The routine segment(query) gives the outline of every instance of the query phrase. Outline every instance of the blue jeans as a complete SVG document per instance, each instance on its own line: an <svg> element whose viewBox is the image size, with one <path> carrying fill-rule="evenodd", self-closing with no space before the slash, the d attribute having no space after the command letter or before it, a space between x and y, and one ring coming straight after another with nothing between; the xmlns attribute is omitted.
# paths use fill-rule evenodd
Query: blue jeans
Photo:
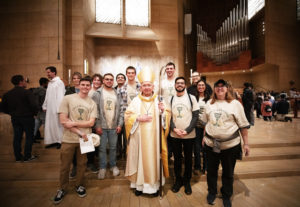
<svg viewBox="0 0 300 207"><path fill-rule="evenodd" d="M15 158L17 161L22 159L23 155L22 157L21 151L22 151L21 147L23 132L25 132L26 137L24 153L24 159L28 159L32 156L31 155L33 140L34 122L34 118L32 117L11 117L11 120L13 128L14 135L13 144Z"/></svg>
<svg viewBox="0 0 300 207"><path fill-rule="evenodd" d="M116 131L116 129L103 129L103 134L101 135L101 139L99 149L99 163L100 169L106 169L107 161L107 157L106 153L107 143L109 144L109 163L110 167L112 167L116 166L116 157L117 141L118 137Z"/></svg>
<svg viewBox="0 0 300 207"><path fill-rule="evenodd" d="M207 160L206 153L204 149L204 147L202 147L203 133L204 130L205 129L196 127L196 135L194 147L194 158L195 156L194 163L194 169L199 170L201 170L201 154L200 155L201 151L203 155L203 167L202 169L206 169Z"/></svg>

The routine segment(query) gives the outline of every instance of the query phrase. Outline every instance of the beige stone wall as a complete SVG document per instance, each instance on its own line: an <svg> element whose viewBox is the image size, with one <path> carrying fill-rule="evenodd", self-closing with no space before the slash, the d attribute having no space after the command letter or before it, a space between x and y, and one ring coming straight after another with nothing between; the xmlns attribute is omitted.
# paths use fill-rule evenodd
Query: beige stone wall
<svg viewBox="0 0 300 207"><path fill-rule="evenodd" d="M274 90L275 91L280 91L280 87L278 83L279 78L278 73L279 75L279 68L277 65L269 64L262 64L255 67L254 67L250 70L245 70L245 72L239 71L235 71L225 72L223 75L220 71L219 73L204 74L202 74L206 76L207 82L213 86L214 83L221 78L232 83L233 88L244 88L243 84L246 82L249 82L253 84L255 90L258 91L265 91L265 92Z"/></svg>
<svg viewBox="0 0 300 207"><path fill-rule="evenodd" d="M84 23L83 4L83 0L65 0L65 38L64 42L65 48L64 71L64 79L66 82L68 78L67 73L68 69L71 69L72 73L76 71L83 74L84 49L84 42L85 38L84 31Z"/></svg>
<svg viewBox="0 0 300 207"><path fill-rule="evenodd" d="M99 73L103 74L109 72L116 74L120 72L124 73L127 66L132 65L138 68L147 67L151 68L157 71L169 61L173 61L176 65L178 71L183 71L182 50L182 29L179 28L179 18L178 13L179 5L183 3L181 1L167 0L151 0L151 27L160 40L158 41L148 41L126 40L113 39L95 38L95 66L92 70L93 73ZM181 5L180 9L182 9Z"/></svg>
<svg viewBox="0 0 300 207"><path fill-rule="evenodd" d="M30 82L29 87L34 87L38 86L38 81L40 77L45 76L45 67L52 65L57 67L59 76L68 84L68 69L72 69L72 73L76 71L83 73L83 62L86 57L89 63L90 74L98 72L125 72L125 68L129 65L152 68L158 70L169 61L173 61L176 65L178 74L184 75L183 54L183 2L179 0L151 0L151 27L158 37L160 41L150 41L122 40L86 37L85 32L95 21L95 0L60 0L59 11L58 10L58 0L39 1L33 0L22 1L12 0L10 1L1 1L0 14L1 15L0 22L1 33L0 40L0 70L1 74L0 79L0 95L12 87L9 81L12 75L17 74L21 74L29 78ZM58 11L59 13L59 28L60 60L57 60L58 42Z"/></svg>
<svg viewBox="0 0 300 207"><path fill-rule="evenodd" d="M62 67L63 52L62 41L62 8L63 2L60 1L59 19L60 39L60 53L61 59L57 61L58 39L58 0L36 1L32 0L22 1L10 0L12 1L1 1L0 10L0 29L1 33L0 38L0 74L0 95L11 88L10 79L14 74L20 74L29 78L30 82L28 87L37 87L39 78L45 76L45 67L51 65L57 67L59 76L63 76Z"/></svg>
<svg viewBox="0 0 300 207"><path fill-rule="evenodd" d="M87 1L83 1L83 8L84 28L84 32L94 23L96 18L95 15L95 0L85 0ZM84 47L84 59L88 59L89 71L88 70L89 75L92 75L92 69L95 68L95 57L94 52L95 54L94 43L94 39L90 37L85 36Z"/></svg>
<svg viewBox="0 0 300 207"><path fill-rule="evenodd" d="M279 70L278 74L279 78L277 85L278 85L280 90L289 90L289 81L294 80L298 89L300 88L300 60L299 56L300 48L300 23L296 21L296 0L266 0L265 23L266 30L265 35L265 58L267 63L275 64L279 66ZM268 78L272 78L272 74L271 76Z"/></svg>

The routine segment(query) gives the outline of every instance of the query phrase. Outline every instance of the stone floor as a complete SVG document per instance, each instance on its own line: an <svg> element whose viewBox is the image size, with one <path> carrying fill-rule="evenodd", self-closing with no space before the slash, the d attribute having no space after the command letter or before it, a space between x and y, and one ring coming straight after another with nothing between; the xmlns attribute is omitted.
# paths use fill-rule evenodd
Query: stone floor
<svg viewBox="0 0 300 207"><path fill-rule="evenodd" d="M300 206L300 126L300 119L294 119L292 123L288 122L266 122L260 119L256 119L255 126L249 130L249 141L251 149L250 157L245 158L237 163L235 172L234 193L232 200L233 206L265 207L266 206L285 206L289 207ZM45 149L43 144L35 144L33 148L34 153L39 154L39 159L28 163L15 163L12 150L12 139L11 128L8 116L0 114L0 185L2 189L0 194L1 206L52 206L52 199L56 192L58 184L59 170L59 150L55 149ZM193 195L186 196L182 188L178 193L173 193L170 189L173 182L173 177L168 178L164 190L164 195L162 199L145 196L136 197L133 192L129 189L129 183L124 177L125 160L119 160L118 165L121 171L121 175L115 178L108 173L106 180L97 180L97 175L87 171L86 173L87 197L82 199L77 196L73 189L73 183L71 180L69 192L60 205L61 206L154 206L167 206L171 207L180 206L210 206L206 203L207 187L205 175L193 176L192 181L192 185ZM218 198L215 205L217 207L222 206L222 200ZM172 173L172 163L170 166Z"/></svg>

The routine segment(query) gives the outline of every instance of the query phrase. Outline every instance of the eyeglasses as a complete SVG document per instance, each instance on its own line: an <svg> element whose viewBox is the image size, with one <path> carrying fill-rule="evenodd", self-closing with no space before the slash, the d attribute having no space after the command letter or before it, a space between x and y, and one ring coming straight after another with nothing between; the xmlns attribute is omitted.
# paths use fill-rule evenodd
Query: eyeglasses
<svg viewBox="0 0 300 207"><path fill-rule="evenodd" d="M124 77L120 76L121 77L117 77L117 79L124 79Z"/></svg>
<svg viewBox="0 0 300 207"><path fill-rule="evenodd" d="M106 79L103 80L109 81L113 81L113 79L104 78Z"/></svg>
<svg viewBox="0 0 300 207"><path fill-rule="evenodd" d="M180 85L185 85L185 82L176 82L175 84L179 85L182 84Z"/></svg>

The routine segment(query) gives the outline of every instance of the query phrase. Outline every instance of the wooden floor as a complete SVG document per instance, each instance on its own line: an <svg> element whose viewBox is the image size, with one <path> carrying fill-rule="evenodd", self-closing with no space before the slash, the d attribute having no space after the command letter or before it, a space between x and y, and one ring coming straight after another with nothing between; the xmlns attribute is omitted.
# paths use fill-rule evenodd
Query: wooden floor
<svg viewBox="0 0 300 207"><path fill-rule="evenodd" d="M300 119L294 119L292 123L288 122L265 122L261 119L257 119L254 127L249 130L249 141L251 149L251 156L238 162L235 170L234 193L232 200L233 206L242 207L266 207L270 206L275 207L284 206L289 207L300 206ZM34 153L39 154L39 159L28 163L15 163L13 155L11 126L8 116L0 114L0 185L1 189L0 198L0 205L4 207L15 206L29 207L36 206L53 206L52 201L58 187L59 167L60 163L59 158L59 150L55 149L45 149L42 144L35 144L33 148ZM86 171L86 183L88 195L84 198L79 198L73 189L74 183L71 181L68 193L59 206L116 206L125 207L129 206L136 207L141 206L145 207L152 206L174 207L195 206L211 206L206 203L207 187L205 175L192 177L192 187L193 193L189 196L185 195L183 187L178 193L173 193L170 189L173 182L173 177L168 178L164 190L165 195L162 199L145 196L136 197L129 187L129 183L124 177L125 160L121 160L117 163L121 171L121 175L115 178L108 173L106 180L97 180L96 174ZM218 198L215 205L217 207L222 206L222 200ZM222 183L218 183L219 188Z"/></svg>

